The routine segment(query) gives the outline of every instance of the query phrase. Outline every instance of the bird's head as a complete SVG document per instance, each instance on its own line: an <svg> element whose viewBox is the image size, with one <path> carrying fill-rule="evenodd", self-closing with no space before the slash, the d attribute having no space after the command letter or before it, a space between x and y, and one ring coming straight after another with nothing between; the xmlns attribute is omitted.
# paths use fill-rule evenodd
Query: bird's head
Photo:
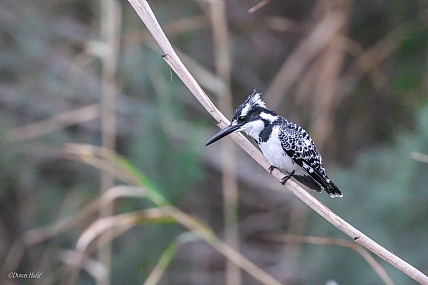
<svg viewBox="0 0 428 285"><path fill-rule="evenodd" d="M277 116L274 112L268 109L265 104L260 97L261 93L257 93L254 89L251 95L237 108L232 119L231 124L227 127L223 129L215 135L207 142L205 146L207 146L224 137L234 132L238 132L243 131L253 138L257 140L260 133L266 126L269 122L271 123L276 120Z"/></svg>

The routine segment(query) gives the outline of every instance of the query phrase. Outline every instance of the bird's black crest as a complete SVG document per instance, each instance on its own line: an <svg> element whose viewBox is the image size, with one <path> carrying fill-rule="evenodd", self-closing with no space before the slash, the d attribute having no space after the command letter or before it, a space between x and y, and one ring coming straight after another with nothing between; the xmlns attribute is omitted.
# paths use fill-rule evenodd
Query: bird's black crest
<svg viewBox="0 0 428 285"><path fill-rule="evenodd" d="M260 107L265 108L267 107L260 97L261 93L259 93L254 89L253 91L248 97L236 110L233 119L237 119L238 116L246 116L250 111L256 107Z"/></svg>

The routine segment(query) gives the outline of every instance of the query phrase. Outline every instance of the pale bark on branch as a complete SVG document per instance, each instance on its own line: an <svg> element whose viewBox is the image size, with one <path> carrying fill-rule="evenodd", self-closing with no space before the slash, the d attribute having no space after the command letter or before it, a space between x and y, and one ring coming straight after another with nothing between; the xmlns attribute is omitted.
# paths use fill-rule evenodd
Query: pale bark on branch
<svg viewBox="0 0 428 285"><path fill-rule="evenodd" d="M356 242L360 244L421 284L428 284L428 277L420 271L408 263L386 249L371 239L338 216L313 196L294 182L289 180L284 188L289 190L296 196L326 220L340 230L350 237ZM156 19L146 0L128 0L162 49L164 59L188 88L201 104L217 122L217 125L221 128L226 127L230 122L214 105L181 61L175 52ZM270 166L260 151L255 147L241 134L231 134L232 139L266 170ZM273 175L279 180L285 175L279 171L274 169Z"/></svg>

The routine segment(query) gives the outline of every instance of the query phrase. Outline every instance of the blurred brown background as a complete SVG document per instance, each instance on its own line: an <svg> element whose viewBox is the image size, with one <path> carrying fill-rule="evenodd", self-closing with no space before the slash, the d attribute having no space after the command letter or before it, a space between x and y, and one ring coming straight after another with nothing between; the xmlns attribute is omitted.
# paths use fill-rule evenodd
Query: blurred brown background
<svg viewBox="0 0 428 285"><path fill-rule="evenodd" d="M204 221L218 236L239 249L240 253L284 284L326 284L330 279L342 284L389 284L353 249L292 238L310 236L349 239L286 191L277 191L281 186L236 146L230 159L236 175L223 179L222 143L204 148L205 143L217 130L213 120L164 62L159 47L127 1L88 1L47 2L1 1L1 148L0 237L1 284L144 284L169 245L186 230L180 225L155 218L148 222L136 222L127 230L108 240L104 246L88 255L88 263L77 270L68 261L85 229L99 218L155 207L149 199L124 198L81 220L74 217L113 185L126 184L102 167L89 166L67 150L67 143L89 144L116 151L136 167L162 196L188 214ZM356 2L334 1L273 1L261 3L254 1L148 1L155 15L183 62L212 99L229 118L236 107L256 88L269 107L308 130L322 154L329 175L344 193L344 198L332 200L324 193L314 195L351 224L422 271L428 273L428 206L428 3L423 1ZM261 284L252 277L236 268L206 242L192 240L183 243L169 257L170 262L162 269L159 284ZM409 277L383 261L376 258L395 284L416 284ZM8 272L42 272L41 279L7 278ZM288 242L271 241L273 234L288 238ZM59 230L62 221L67 219L72 222Z"/></svg>

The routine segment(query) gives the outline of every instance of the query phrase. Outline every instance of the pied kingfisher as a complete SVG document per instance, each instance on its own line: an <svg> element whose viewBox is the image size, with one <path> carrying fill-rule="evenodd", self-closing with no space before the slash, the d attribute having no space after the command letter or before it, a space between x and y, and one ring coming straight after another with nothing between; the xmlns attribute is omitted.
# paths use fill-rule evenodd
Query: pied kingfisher
<svg viewBox="0 0 428 285"><path fill-rule="evenodd" d="M280 180L283 185L292 177L296 178L299 182L310 188L319 192L323 189L333 198L343 196L341 192L338 188L328 177L322 164L322 159L312 140L306 131L301 127L285 119L266 107L265 103L260 99L260 94L254 90L244 103L237 108L234 114L231 124L212 137L206 144L207 146L231 133L243 131L257 142L265 157L271 165L268 170L272 173L274 168L285 170L288 174Z"/></svg>

